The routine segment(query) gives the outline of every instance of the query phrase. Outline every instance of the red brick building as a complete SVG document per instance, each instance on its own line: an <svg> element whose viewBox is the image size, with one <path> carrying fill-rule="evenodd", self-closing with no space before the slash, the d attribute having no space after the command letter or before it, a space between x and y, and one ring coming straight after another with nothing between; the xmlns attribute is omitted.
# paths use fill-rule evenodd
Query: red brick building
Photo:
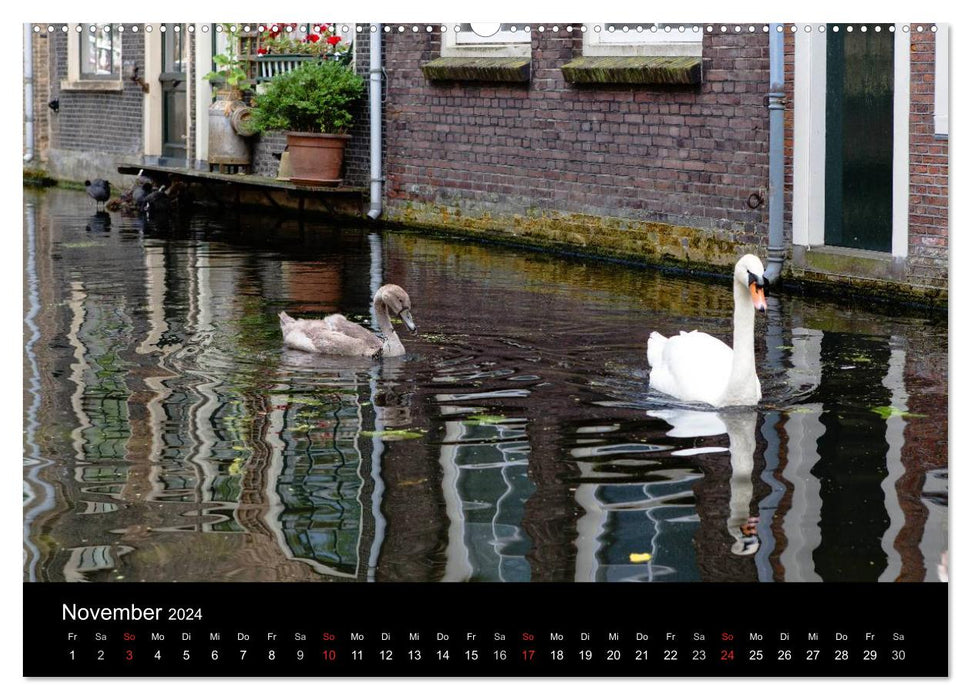
<svg viewBox="0 0 971 700"><path fill-rule="evenodd" d="M725 270L743 250L765 253L769 236L770 29L768 25L652 25L553 24L502 28L488 36L441 25L381 25L383 79L383 218L394 223L437 227L504 240L679 267ZM782 233L788 281L819 287L849 283L870 295L900 296L936 304L946 303L948 258L948 83L946 26L916 23L907 25L780 25L784 33L784 207ZM185 156L187 167L205 167L206 117L211 91L201 77L210 67L212 33L202 25L187 25L181 58L170 56L172 41L142 30L118 33L115 83L89 84L72 64L74 33L48 24L33 33L34 153L57 178L76 179L95 164L110 175L116 162L157 156L172 147ZM364 187L370 180L368 103L363 103L346 160L345 182ZM163 95L167 61L187 72L184 129L166 127ZM274 175L283 135L270 133L254 145L254 172ZM356 71L367 77L371 25L353 26ZM47 108L56 99L59 113Z"/></svg>
<svg viewBox="0 0 971 700"><path fill-rule="evenodd" d="M650 61L669 50L690 53L676 43L644 42L633 25L604 52L590 40L594 31L606 36L608 27L589 23L584 32L580 25L532 27L521 56L529 63L524 74L489 74L486 51L457 56L449 33L391 29L385 36L386 96L386 202L388 218L412 224L447 227L604 255L693 267L726 267L743 250L765 250L768 232L769 109L769 42L767 25L704 26L693 49L701 68L693 80L662 69L650 74ZM892 293L901 289L925 301L946 300L948 215L946 26L915 24L850 29L823 25L785 25L785 233L791 279L823 284L858 282L868 293ZM880 168L870 189L853 192L858 173ZM854 229L880 218L879 230L857 236ZM827 180L846 180L844 191L826 192ZM828 113L841 112L844 124L825 124ZM595 62L584 78L570 65ZM864 211L841 217L840 202ZM861 134L880 133L872 146L860 141ZM827 59L830 80L843 81L826 93ZM878 217L867 214L875 205L884 209Z"/></svg>

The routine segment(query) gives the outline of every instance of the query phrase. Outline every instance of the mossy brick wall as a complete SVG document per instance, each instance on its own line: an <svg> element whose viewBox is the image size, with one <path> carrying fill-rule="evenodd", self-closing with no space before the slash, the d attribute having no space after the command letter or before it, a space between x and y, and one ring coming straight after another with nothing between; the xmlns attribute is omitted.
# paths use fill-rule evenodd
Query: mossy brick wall
<svg viewBox="0 0 971 700"><path fill-rule="evenodd" d="M714 239L722 256L733 257L737 248L766 245L768 215L765 205L752 210L745 201L754 193L764 193L768 177L768 113L764 101L768 85L768 38L764 33L704 35L702 85L691 87L575 85L565 82L560 66L582 54L581 32L533 32L531 81L526 85L427 81L420 65L441 55L440 33L393 32L385 36L385 62L388 78L386 110L386 196L389 218L425 225L454 225L533 236L565 222L583 240L583 224L601 228L606 246L624 245L624 235L643 237L629 252L635 257L651 257L651 237L665 239L670 245L664 254L685 260L699 251L690 249L701 239Z"/></svg>
<svg viewBox="0 0 971 700"><path fill-rule="evenodd" d="M932 23L911 24L910 39L911 58L910 155L909 241L908 257L909 275L913 283L946 287L948 270L948 196L949 192L948 177L949 140L935 136L934 121L935 56L935 33L928 30Z"/></svg>
<svg viewBox="0 0 971 700"><path fill-rule="evenodd" d="M134 81L124 80L122 91L94 91L60 90L60 82L68 76L67 34L57 31L52 38L56 55L56 81L53 86L51 98L59 98L59 114L52 116L52 148L75 151L131 155L139 159L143 151L143 91ZM122 63L133 61L144 68L144 31L121 33L122 49Z"/></svg>

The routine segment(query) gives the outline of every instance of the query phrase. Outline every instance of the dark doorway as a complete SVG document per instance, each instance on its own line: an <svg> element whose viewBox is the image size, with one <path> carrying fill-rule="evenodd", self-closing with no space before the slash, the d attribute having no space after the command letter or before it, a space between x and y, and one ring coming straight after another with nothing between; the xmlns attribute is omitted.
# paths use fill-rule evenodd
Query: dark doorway
<svg viewBox="0 0 971 700"><path fill-rule="evenodd" d="M894 38L890 25L868 25L865 32L857 25L849 32L844 24L835 33L832 25L827 25L826 166L825 244L889 252L892 248Z"/></svg>
<svg viewBox="0 0 971 700"><path fill-rule="evenodd" d="M164 24L165 30L162 34L162 71L159 78L162 88L163 132L162 156L168 158L187 159L187 132L186 61L188 38L185 25L173 24Z"/></svg>

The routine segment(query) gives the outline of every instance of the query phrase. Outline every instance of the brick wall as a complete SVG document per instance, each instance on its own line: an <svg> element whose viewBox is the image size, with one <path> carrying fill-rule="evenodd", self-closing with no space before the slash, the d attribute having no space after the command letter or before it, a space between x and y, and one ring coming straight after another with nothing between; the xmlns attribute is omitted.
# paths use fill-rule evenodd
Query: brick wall
<svg viewBox="0 0 971 700"><path fill-rule="evenodd" d="M47 160L47 155L50 144L50 118L52 113L48 106L51 80L49 53L50 37L47 33L46 30L34 34L32 43L33 79L34 153L35 162L43 162Z"/></svg>
<svg viewBox="0 0 971 700"><path fill-rule="evenodd" d="M354 70L365 79L365 89L362 98L354 111L355 115L354 124L350 132L351 138L345 152L344 181L346 185L368 187L370 179L370 134L369 87L367 83L369 76L370 46L370 37L367 31L356 33L354 43ZM360 25L367 28L371 25Z"/></svg>
<svg viewBox="0 0 971 700"><path fill-rule="evenodd" d="M947 138L938 138L934 132L935 46L935 34L929 30L930 23L911 25L910 40L911 44L910 177L910 200L909 204L910 226L908 259L911 278L918 283L935 285L946 284L948 267L948 166L949 142Z"/></svg>
<svg viewBox="0 0 971 700"><path fill-rule="evenodd" d="M196 111L195 106L198 88L195 81L196 59L196 37L190 34L187 49L189 55L188 66L191 72L187 77L187 90L186 107L188 111L189 121L188 131L186 139L186 158L190 164L196 162L198 158L196 151ZM204 34L202 40L210 40Z"/></svg>
<svg viewBox="0 0 971 700"><path fill-rule="evenodd" d="M434 225L436 215L464 226L529 234L539 212L556 219L582 214L587 228L605 225L623 229L631 222L652 222L661 228L639 229L645 240L633 254L651 258L651 246L668 247L663 253L684 260L691 257L686 229L702 232L704 239L722 244L718 251L726 260L735 256L739 245L766 245L768 209L750 209L745 201L768 186L768 115L764 100L768 84L768 42L766 34L705 34L703 52L703 83L697 87L628 86L575 86L565 82L559 67L581 53L582 33L561 29L557 34L534 32L530 84L428 83L421 73L420 64L440 56L440 33L392 33L385 36L385 61L388 77L386 112L386 193L389 217ZM719 257L709 249L701 258ZM666 239L665 232L675 232L675 241Z"/></svg>
<svg viewBox="0 0 971 700"><path fill-rule="evenodd" d="M60 101L60 110L52 141L54 146L60 149L141 155L143 143L142 127L143 93L140 86L132 81L123 81L124 88L121 92L61 90L59 82L67 77L67 33L56 32L54 36L58 82L53 88ZM122 34L122 63L133 60L144 66L144 32L127 32Z"/></svg>
<svg viewBox="0 0 971 700"><path fill-rule="evenodd" d="M794 171L793 167L794 157L794 96L795 74L795 33L786 30L784 38L784 59L785 109L783 113L784 129L784 187L785 191L784 198L785 204L783 216L786 242L790 246L792 239L793 196Z"/></svg>
<svg viewBox="0 0 971 700"><path fill-rule="evenodd" d="M286 147L286 132L267 132L254 138L252 154L252 172L257 175L276 178L279 171L280 160L275 156L282 153Z"/></svg>

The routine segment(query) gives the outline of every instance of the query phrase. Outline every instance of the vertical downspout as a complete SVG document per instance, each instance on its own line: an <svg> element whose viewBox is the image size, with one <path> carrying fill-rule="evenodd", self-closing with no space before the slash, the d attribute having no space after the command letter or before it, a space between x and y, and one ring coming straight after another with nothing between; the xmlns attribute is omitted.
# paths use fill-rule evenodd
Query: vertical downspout
<svg viewBox="0 0 971 700"><path fill-rule="evenodd" d="M25 145L23 159L26 164L34 159L34 105L33 76L33 51L31 26L28 22L23 24L24 45L23 66L24 78L24 99Z"/></svg>
<svg viewBox="0 0 971 700"><path fill-rule="evenodd" d="M381 153L382 149L382 58L381 53L382 31L382 24L371 25L370 44L370 78L369 103L370 125L370 208L368 212L368 217L376 220L382 215L382 199L383 179Z"/></svg>
<svg viewBox="0 0 971 700"><path fill-rule="evenodd" d="M784 71L784 33L780 24L771 24L769 28L769 47L770 83L768 95L769 123L769 223L768 264L765 271L765 276L770 283L774 282L780 277L786 251L783 230L784 208L784 120L785 98Z"/></svg>

